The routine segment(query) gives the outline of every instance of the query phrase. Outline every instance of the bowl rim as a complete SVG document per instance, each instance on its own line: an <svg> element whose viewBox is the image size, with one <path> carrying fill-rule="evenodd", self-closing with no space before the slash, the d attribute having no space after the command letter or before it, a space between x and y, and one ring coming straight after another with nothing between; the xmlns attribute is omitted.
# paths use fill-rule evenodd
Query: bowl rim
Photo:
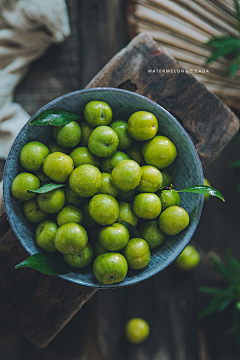
<svg viewBox="0 0 240 360"><path fill-rule="evenodd" d="M191 138L183 126L170 112L156 102L143 95L128 90L110 87L95 87L93 88L77 90L72 92L59 96L43 106L32 115L29 120L25 123L15 139L12 145L7 158L6 161L3 174L3 193L4 205L7 217L8 220L15 235L20 242L24 249L28 252L29 256L36 253L32 253L24 241L18 237L18 227L12 219L11 212L6 201L5 200L7 196L7 185L5 185L6 179L6 170L9 157L15 144L21 136L25 129L24 129L27 124L40 113L45 110L50 108L53 104L55 106L57 102L79 94L98 91L107 92L111 91L112 92L124 93L141 99L156 107L174 122L179 129L180 129L187 139L196 159L200 173L200 175L203 185L204 179L202 165L199 156ZM94 284L86 283L80 280L76 281L76 279L67 277L70 274L55 275L63 279L82 286L86 286L98 289L110 289L135 285L152 277L169 266L184 249L190 241L197 228L202 212L204 200L204 196L202 194L200 197L198 211L194 225L191 231L188 235L189 241L177 250L177 255L175 253L168 257L164 262L164 267L161 269L155 269L152 273L141 274L141 278L138 280L132 279L126 284L121 282L107 285L99 283L100 284Z"/></svg>

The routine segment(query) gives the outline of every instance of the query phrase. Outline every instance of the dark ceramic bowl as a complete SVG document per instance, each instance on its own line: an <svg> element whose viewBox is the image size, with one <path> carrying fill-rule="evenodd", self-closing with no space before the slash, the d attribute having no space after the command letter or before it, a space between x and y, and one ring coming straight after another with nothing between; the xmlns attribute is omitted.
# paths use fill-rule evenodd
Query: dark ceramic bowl
<svg viewBox="0 0 240 360"><path fill-rule="evenodd" d="M113 110L113 119L123 119L127 120L132 113L141 110L152 112L157 117L159 124L159 134L167 136L176 146L178 154L173 166L179 165L174 181L175 188L179 190L195 184L203 184L203 174L201 164L193 144L187 133L178 121L167 111L162 107L145 97L129 91L112 88L95 88L91 89L76 91L62 96L52 101L39 110L34 116L46 109L57 107L83 115L84 104L92 100L101 100L107 102ZM152 257L148 266L142 270L137 271L130 269L125 279L120 283L106 286L99 283L95 278L91 268L75 270L68 274L60 276L69 281L79 284L99 288L108 287L120 287L137 283L150 277L167 267L182 251L189 242L197 227L201 214L203 203L203 195L187 193L181 193L182 206L188 211L190 218L190 224L186 229L177 235L173 236L168 236L163 244L152 252ZM24 171L19 162L19 154L22 147L28 142L36 140L46 144L51 138L51 126L29 126L27 122L15 140L6 162L3 181L4 181L4 197L6 212L10 223L17 237L27 252L31 255L41 251L35 241L35 225L29 223L23 213L22 204L13 197L11 193L11 184L15 176L20 172Z"/></svg>

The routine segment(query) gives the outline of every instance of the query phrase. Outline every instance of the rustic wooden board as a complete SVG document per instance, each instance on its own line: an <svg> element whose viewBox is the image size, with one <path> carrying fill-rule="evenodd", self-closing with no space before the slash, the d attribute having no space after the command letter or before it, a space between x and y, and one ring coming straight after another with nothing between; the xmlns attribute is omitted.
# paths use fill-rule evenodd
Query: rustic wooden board
<svg viewBox="0 0 240 360"><path fill-rule="evenodd" d="M169 54L163 51L155 41L149 36L145 34L140 34L132 40L130 44L113 58L89 84L87 87L100 86L109 86L122 88L130 90L146 96L164 107L168 110L180 121L192 138L194 142L202 163L204 167L213 161L226 146L239 129L239 120L235 114L216 96L208 91L204 85L198 82L194 76L184 72L182 74L183 67ZM161 73L155 71L165 70Z"/></svg>
<svg viewBox="0 0 240 360"><path fill-rule="evenodd" d="M87 87L104 86L120 87L132 90L145 95L169 109L184 125L194 140L198 149L204 166L214 159L226 145L238 129L239 125L236 116L216 97L210 93L190 75L184 74L149 74L146 70L153 68L179 69L179 66L173 58L159 49L156 43L150 38L144 35L140 35L112 59ZM93 294L93 290L80 287L58 278L44 276L29 269L14 270L14 265L27 256L9 229L0 240L0 249L4 266L0 275L2 294L0 301L2 311L14 322L21 332L39 347L45 347L68 321L81 307L84 302ZM116 360L119 347L124 341L120 329L115 341L116 347L112 347L112 354L104 347L113 324L114 307L109 301L114 296L116 303L129 294L129 302L134 304L134 299L140 299L140 294L149 293L152 285L156 289L162 281L163 292L158 291L159 309L164 315L164 320L162 324L154 324L154 312L150 320L156 329L163 333L168 316L176 316L176 309L182 308L181 319L177 322L179 330L172 328L174 319L169 322L168 332L177 331L177 336L181 333L179 329L184 322L184 314L188 313L187 319L194 318L195 310L194 306L180 306L175 289L175 270L169 269L165 280L163 273L146 282L131 289L123 289L121 296L119 290L115 292L99 292L97 296L102 310L98 312L98 335L102 334L99 340L101 351L108 359L114 352ZM197 344L197 335L193 325L185 325L185 331L178 340L179 347L171 350L171 340L167 346L168 352L174 357L181 347L181 359L195 360L197 346L193 346L188 344ZM192 278L190 276L181 280L181 285L184 290L183 303L194 304L193 294L191 290ZM138 305L130 308L143 311L144 304L139 300ZM142 350L145 357L150 350L150 345ZM102 333L100 329L104 325L103 314L107 331ZM161 343L158 350L163 352L165 344ZM164 293L167 283L171 291ZM152 301L149 297L149 307L153 306ZM186 340L191 333L191 342ZM111 311L112 316L106 316ZM156 338L155 345L159 344ZM130 311L125 317L130 316ZM209 104L211 99L211 108Z"/></svg>

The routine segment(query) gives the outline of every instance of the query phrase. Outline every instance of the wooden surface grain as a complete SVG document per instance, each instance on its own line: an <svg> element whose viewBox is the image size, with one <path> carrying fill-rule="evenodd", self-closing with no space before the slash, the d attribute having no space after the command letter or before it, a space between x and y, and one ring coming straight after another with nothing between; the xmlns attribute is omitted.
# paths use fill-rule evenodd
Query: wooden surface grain
<svg viewBox="0 0 240 360"><path fill-rule="evenodd" d="M14 270L14 264L24 259L27 255L9 228L4 213L0 221L1 236L0 245L1 270L0 275L0 308L5 317L1 319L0 344L5 353L3 360L41 359L102 360L122 359L187 360L238 360L240 356L239 352L230 339L225 336L227 319L211 318L199 323L197 317L198 312L206 303L206 297L198 297L197 288L199 284L222 284L215 276L207 259L208 252L213 250L222 255L226 249L224 239L228 238L228 244L239 251L237 240L238 227L234 227L240 214L238 209L230 204L225 209L214 200L206 205L206 214L193 240L202 255L203 265L195 272L187 274L179 272L173 265L147 281L131 287L115 290L98 291L84 306L82 310L78 312L82 304L94 293L90 290L70 284L59 278L45 276L29 269ZM147 67L162 66L175 69L179 66L172 57L162 52L152 40L142 35L127 48L123 49L95 78L88 86L107 86L120 87L145 94L171 111L186 126L198 149L203 163L208 164L218 156L219 161L209 166L206 173L220 191L224 188L225 176L221 176L223 164L238 151L237 145L232 145L222 152L238 128L238 119L219 99L209 93L191 75L183 74L175 78L175 74L145 74ZM44 57L33 65L29 73L17 91L16 99L31 114L50 100L67 92L84 87L87 83L127 41L124 25L124 1L116 0L69 0L68 5L72 31L71 37L62 45L52 47ZM124 337L124 325L131 316L140 316L149 321L151 328L151 335L145 343L139 346L128 345ZM231 179L227 195L231 200L234 196L238 177L229 175ZM49 346L41 351L28 342L15 331L9 320L32 342L39 347ZM228 216L229 227L223 220ZM215 326L216 321L220 321L220 326ZM74 316L69 325L65 325Z"/></svg>

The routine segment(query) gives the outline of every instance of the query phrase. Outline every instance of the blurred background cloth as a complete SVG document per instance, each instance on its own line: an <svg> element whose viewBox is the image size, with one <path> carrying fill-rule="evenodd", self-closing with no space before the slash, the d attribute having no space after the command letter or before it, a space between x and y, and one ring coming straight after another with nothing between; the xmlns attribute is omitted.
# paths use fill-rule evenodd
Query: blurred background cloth
<svg viewBox="0 0 240 360"><path fill-rule="evenodd" d="M21 106L13 101L14 97L14 90L27 71L31 62L41 56L51 44L62 42L66 37L70 35L70 29L68 15L65 0L0 0L0 158L6 158L7 155L16 136L24 124L30 117Z"/></svg>

